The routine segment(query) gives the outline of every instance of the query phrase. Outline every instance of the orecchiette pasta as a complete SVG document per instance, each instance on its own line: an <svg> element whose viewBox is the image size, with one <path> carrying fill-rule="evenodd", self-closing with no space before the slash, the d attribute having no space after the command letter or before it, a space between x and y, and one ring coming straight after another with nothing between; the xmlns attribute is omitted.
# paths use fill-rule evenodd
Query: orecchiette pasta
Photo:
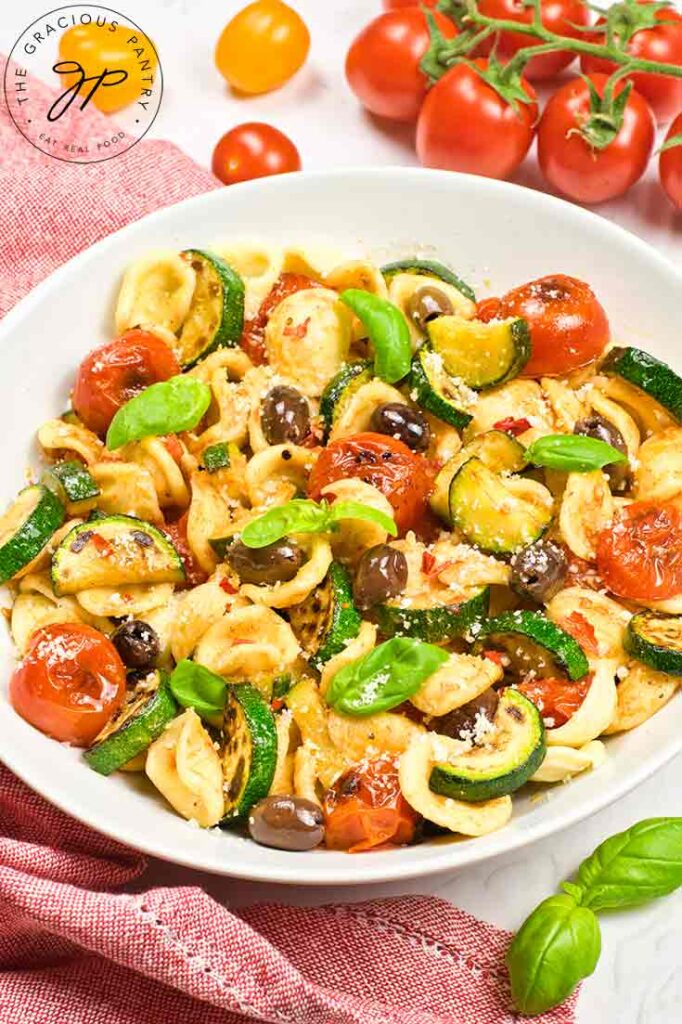
<svg viewBox="0 0 682 1024"><path fill-rule="evenodd" d="M108 461L94 464L90 468L93 477L101 489L97 502L99 509L108 514L120 514L131 515L152 523L161 523L163 520L153 476L145 466L136 463Z"/></svg>
<svg viewBox="0 0 682 1024"><path fill-rule="evenodd" d="M189 311L195 284L195 273L189 262L173 251L159 251L145 256L133 263L125 273L117 301L115 316L116 331L120 333L143 324L157 324L171 332L176 332L182 325Z"/></svg>
<svg viewBox="0 0 682 1024"><path fill-rule="evenodd" d="M299 645L289 625L270 608L255 605L232 611L210 627L199 641L195 653L195 660L219 675L236 679L249 679L262 673L285 670L293 664L299 654Z"/></svg>
<svg viewBox="0 0 682 1024"><path fill-rule="evenodd" d="M616 679L617 661L608 659L598 659L591 664L592 680L583 702L564 725L547 730L547 746L559 746L580 747L604 733L613 720L617 706Z"/></svg>
<svg viewBox="0 0 682 1024"><path fill-rule="evenodd" d="M211 827L219 822L224 813L223 776L220 759L211 739L198 716L192 709L188 709L168 726L158 739L153 742L147 752L145 771L150 780L180 815L205 827Z"/></svg>
<svg viewBox="0 0 682 1024"><path fill-rule="evenodd" d="M569 473L561 503L559 522L562 539L575 555L588 561L593 561L596 556L596 544L599 534L612 521L615 506L606 476L600 469L589 473Z"/></svg>
<svg viewBox="0 0 682 1024"><path fill-rule="evenodd" d="M147 470L152 479L160 508L170 507L185 508L191 499L189 489L180 468L161 438L157 437L147 437L141 440L130 443L121 449L121 455L124 461L136 464Z"/></svg>
<svg viewBox="0 0 682 1024"><path fill-rule="evenodd" d="M320 396L326 383L341 367L349 352L351 337L350 311L340 302L338 294L330 289L315 288L295 293L282 301L270 316L265 333L265 344L271 366L278 372L294 381L306 393L314 397Z"/></svg>
<svg viewBox="0 0 682 1024"><path fill-rule="evenodd" d="M410 697L411 703L425 714L436 717L442 716L474 699L491 686L502 679L503 672L501 667L495 662L467 654L456 654L451 654L447 662L424 681L418 691Z"/></svg>
<svg viewBox="0 0 682 1024"><path fill-rule="evenodd" d="M315 460L315 455L310 449L288 444L271 446L252 457L247 466L245 474L245 485L249 501L253 507L281 504L289 500L299 491L305 491L308 476Z"/></svg>
<svg viewBox="0 0 682 1024"><path fill-rule="evenodd" d="M642 444L638 453L635 476L635 499L661 503L676 498L682 498L682 427L674 427L653 435Z"/></svg>
<svg viewBox="0 0 682 1024"><path fill-rule="evenodd" d="M252 584L244 584L241 593L255 603L273 608L288 608L303 601L326 576L329 567L333 559L331 547L324 537L315 537L311 540L302 537L302 547L306 550L307 560L292 580L270 586L259 586Z"/></svg>
<svg viewBox="0 0 682 1024"><path fill-rule="evenodd" d="M541 766L530 779L531 782L554 783L567 781L576 775L599 767L607 758L605 745L600 740L592 740L581 747L555 746L550 747Z"/></svg>
<svg viewBox="0 0 682 1024"><path fill-rule="evenodd" d="M519 441L526 446L541 436L552 433L554 429L552 412L544 396L539 383L529 379L516 379L480 395L471 410L472 419L464 432L464 439L468 440L485 431L493 429L495 423L511 418L528 420L532 426L519 435Z"/></svg>
<svg viewBox="0 0 682 1024"><path fill-rule="evenodd" d="M617 685L617 704L615 714L605 732L609 734L624 732L643 724L670 700L679 685L679 678L660 672L640 663L632 661L627 665L627 673Z"/></svg>
<svg viewBox="0 0 682 1024"><path fill-rule="evenodd" d="M79 457L88 465L99 462L103 457L105 450L103 444L96 435L86 428L75 423L68 423L61 420L53 419L45 422L38 431L38 441L43 450L49 455L54 456L62 452Z"/></svg>
<svg viewBox="0 0 682 1024"><path fill-rule="evenodd" d="M346 563L356 563L365 551L378 544L385 542L389 534L379 523L354 519L347 519L340 522L337 529L331 536L331 544L335 557ZM339 480L322 488L322 495L333 506L336 502L355 501L374 508L393 518L393 509L385 496L374 486L354 478Z"/></svg>

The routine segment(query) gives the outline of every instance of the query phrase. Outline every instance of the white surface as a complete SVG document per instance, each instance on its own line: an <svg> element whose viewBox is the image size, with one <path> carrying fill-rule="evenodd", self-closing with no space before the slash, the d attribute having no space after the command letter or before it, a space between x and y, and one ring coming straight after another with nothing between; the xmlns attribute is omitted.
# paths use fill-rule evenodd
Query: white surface
<svg viewBox="0 0 682 1024"><path fill-rule="evenodd" d="M410 129L378 127L358 109L343 80L343 57L350 38L380 5L372 0L298 0L296 5L312 29L313 49L306 68L278 94L240 102L231 97L212 65L212 48L220 28L242 2L217 3L213 0L121 0L120 4L153 37L161 53L166 85L165 98L152 134L174 140L199 162L208 163L214 143L226 129L243 120L266 119L287 131L298 145L307 169L356 164L415 163ZM679 758L629 796L585 822L534 846L453 875L346 892L346 898L407 891L438 893L482 917L511 928L605 836L647 815L680 813L681 762ZM597 975L587 982L578 1013L581 1024L606 1021L671 1023L682 1018L682 980L679 951L682 934L682 899L679 895L643 910L603 919L604 950ZM659 198L654 167L627 197L598 211L650 241L679 264L682 253L680 221ZM205 885L217 898L244 901L265 898L307 901L344 898L340 891L281 888L232 882L158 864L145 878L144 885L171 881ZM53 6L46 0L25 0L20 4L2 6L0 45L6 51L25 24ZM537 183L532 156L519 179L531 185ZM595 253L595 259L612 266L615 254L607 249ZM622 268L625 292L628 271ZM293 230L296 220L286 217Z"/></svg>

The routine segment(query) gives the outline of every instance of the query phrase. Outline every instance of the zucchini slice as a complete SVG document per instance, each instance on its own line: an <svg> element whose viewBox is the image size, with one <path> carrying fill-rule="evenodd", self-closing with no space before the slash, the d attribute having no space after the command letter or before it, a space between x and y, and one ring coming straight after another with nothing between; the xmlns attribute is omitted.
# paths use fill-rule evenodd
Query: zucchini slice
<svg viewBox="0 0 682 1024"><path fill-rule="evenodd" d="M59 498L49 489L43 485L32 485L22 490L7 512L0 519L0 584L11 579L34 559L42 550L65 519L65 510Z"/></svg>
<svg viewBox="0 0 682 1024"><path fill-rule="evenodd" d="M326 386L321 396L319 409L326 439L350 397L363 385L370 382L373 378L373 365L371 361L362 360L345 364Z"/></svg>
<svg viewBox="0 0 682 1024"><path fill-rule="evenodd" d="M221 827L228 827L241 821L253 806L267 795L273 780L277 761L277 733L275 720L268 703L260 691L246 683L230 687L226 703L223 724L223 736L222 763L225 792L225 813L220 822Z"/></svg>
<svg viewBox="0 0 682 1024"><path fill-rule="evenodd" d="M501 695L491 728L471 749L459 755L450 756L447 762L434 765L429 778L429 789L443 796L471 802L480 802L510 794L524 785L540 766L546 754L545 730L541 715L533 703L514 688L506 688Z"/></svg>
<svg viewBox="0 0 682 1024"><path fill-rule="evenodd" d="M243 280L233 268L213 253L198 249L188 249L181 254L191 265L197 277L189 311L173 349L183 369L188 369L217 348L237 346L243 329L245 290Z"/></svg>
<svg viewBox="0 0 682 1024"><path fill-rule="evenodd" d="M645 392L650 397L658 402L679 421L682 422L682 379L671 367L640 349L632 347L616 347L609 351L601 367L601 372L609 376L616 375Z"/></svg>
<svg viewBox="0 0 682 1024"><path fill-rule="evenodd" d="M475 437L470 441L440 469L436 477L429 502L434 512L446 522L450 524L449 497L449 488L454 475L468 459L475 456L495 473L520 471L526 466L525 448L516 438L505 432L493 429Z"/></svg>
<svg viewBox="0 0 682 1024"><path fill-rule="evenodd" d="M470 632L472 626L487 616L489 610L490 588L486 586L459 604L452 605L434 604L418 607L413 599L409 607L394 602L378 606L375 610L380 631L387 636L408 636L432 643L464 635Z"/></svg>
<svg viewBox="0 0 682 1024"><path fill-rule="evenodd" d="M490 648L503 651L509 659L509 670L514 677L523 677L532 672L540 678L568 678L574 681L582 678L589 672L589 664L586 656L579 644L573 637L541 613L524 610L515 610L482 622L476 631L477 639L474 648L474 654Z"/></svg>
<svg viewBox="0 0 682 1024"><path fill-rule="evenodd" d="M55 550L52 560L52 583L56 595L61 596L96 587L113 587L125 584L147 584L169 582L181 582L186 578L182 558L167 535L150 524L130 516L112 514L74 527Z"/></svg>
<svg viewBox="0 0 682 1024"><path fill-rule="evenodd" d="M673 675L682 676L682 616L667 616L649 611L636 613L629 622L624 641L625 648L632 657L656 670Z"/></svg>
<svg viewBox="0 0 682 1024"><path fill-rule="evenodd" d="M476 297L472 288L445 265L438 261L413 258L394 262L385 265L380 269L387 283L398 273L408 273L437 279L455 288L472 302L476 302Z"/></svg>
<svg viewBox="0 0 682 1024"><path fill-rule="evenodd" d="M228 444L224 442L218 442L205 448L202 454L202 462L204 467L209 473L213 473L223 468L229 468L231 460Z"/></svg>
<svg viewBox="0 0 682 1024"><path fill-rule="evenodd" d="M442 358L446 372L477 391L498 386L516 376L529 360L531 352L530 336L527 321L521 318L512 318L487 322L468 320L456 315L438 316L427 325L427 332L431 346Z"/></svg>
<svg viewBox="0 0 682 1024"><path fill-rule="evenodd" d="M56 464L45 471L42 475L42 483L56 494L63 505L79 505L93 500L98 497L101 492L99 486L85 465L77 460L67 460Z"/></svg>
<svg viewBox="0 0 682 1024"><path fill-rule="evenodd" d="M178 713L178 706L169 688L165 674L155 670L128 687L123 705L101 732L94 743L83 755L89 767L100 774L107 776L119 769L145 750L163 731L166 726Z"/></svg>
<svg viewBox="0 0 682 1024"><path fill-rule="evenodd" d="M551 525L553 509L551 494L539 483L519 477L505 477L489 469L480 457L469 458L457 471L450 482L448 501L451 522L464 534L468 541L486 552L494 554L509 554L539 539Z"/></svg>
<svg viewBox="0 0 682 1024"><path fill-rule="evenodd" d="M452 378L445 370L442 356L432 350L425 344L414 356L407 381L410 397L424 409L457 429L464 429L473 417L463 408L467 403L467 398L460 382Z"/></svg>
<svg viewBox="0 0 682 1024"><path fill-rule="evenodd" d="M363 620L353 602L351 577L344 566L337 562L332 562L324 580L303 602L288 609L290 624L302 648L309 656L309 664L317 669L345 648L347 642L358 635Z"/></svg>

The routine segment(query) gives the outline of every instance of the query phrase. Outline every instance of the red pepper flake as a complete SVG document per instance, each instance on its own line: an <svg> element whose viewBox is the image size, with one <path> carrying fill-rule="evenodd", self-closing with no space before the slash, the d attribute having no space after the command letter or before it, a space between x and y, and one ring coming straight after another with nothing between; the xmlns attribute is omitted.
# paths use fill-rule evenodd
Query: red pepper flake
<svg viewBox="0 0 682 1024"><path fill-rule="evenodd" d="M283 331L283 336L294 337L300 339L306 338L311 317L307 317L304 321L294 326L293 321L288 321Z"/></svg>
<svg viewBox="0 0 682 1024"><path fill-rule="evenodd" d="M114 553L114 549L110 542L97 533L93 532L91 537L89 538L96 550L98 554L105 558L112 557Z"/></svg>
<svg viewBox="0 0 682 1024"><path fill-rule="evenodd" d="M219 585L223 591L227 593L232 595L238 593L238 588L230 580L225 578L220 581Z"/></svg>
<svg viewBox="0 0 682 1024"><path fill-rule="evenodd" d="M493 429L499 430L508 433L512 436L517 437L533 426L527 418L521 418L507 417L493 424Z"/></svg>
<svg viewBox="0 0 682 1024"><path fill-rule="evenodd" d="M504 667L504 660L505 656L503 652L494 650L483 650L483 657L501 667Z"/></svg>
<svg viewBox="0 0 682 1024"><path fill-rule="evenodd" d="M595 655L599 653L598 643L594 628L584 615L578 611L574 611L560 622L562 626L580 645L587 653Z"/></svg>
<svg viewBox="0 0 682 1024"><path fill-rule="evenodd" d="M271 701L271 709L274 711L280 711L284 706L284 700L280 698L277 698Z"/></svg>
<svg viewBox="0 0 682 1024"><path fill-rule="evenodd" d="M183 448L177 436L173 435L164 435L161 439L164 446L175 462L179 464L183 455Z"/></svg>
<svg viewBox="0 0 682 1024"><path fill-rule="evenodd" d="M428 576L432 574L436 561L435 556L430 552L425 550L423 553L421 568L422 573Z"/></svg>
<svg viewBox="0 0 682 1024"><path fill-rule="evenodd" d="M310 449L320 446L322 444L324 436L323 431L319 428L314 426L306 436L299 442L299 446Z"/></svg>

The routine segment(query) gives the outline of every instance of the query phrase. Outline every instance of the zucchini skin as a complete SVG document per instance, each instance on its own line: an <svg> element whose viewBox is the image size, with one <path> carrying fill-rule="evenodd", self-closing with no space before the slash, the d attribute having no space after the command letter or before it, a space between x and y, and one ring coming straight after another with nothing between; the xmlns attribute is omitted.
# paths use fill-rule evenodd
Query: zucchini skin
<svg viewBox="0 0 682 1024"><path fill-rule="evenodd" d="M518 375L530 358L531 352L531 344L528 323L522 318L515 318L505 323L481 323L477 321L462 320L457 324L452 324L452 320L458 320L456 316L438 317L427 325L427 333L431 347L442 356L446 371L461 378L467 386L477 391L484 391L500 386ZM459 374L453 370L448 371L447 362L447 347L445 343L447 335L442 333L448 327L459 330L465 363L468 349L469 356L478 346L470 336L475 329L485 336L508 330L508 338L511 345L511 354L504 364L498 359L499 365L494 372L490 366L477 375L473 372L473 366L470 366L469 376L464 368ZM495 354L489 348L485 350L491 356ZM484 344L492 345L492 338Z"/></svg>
<svg viewBox="0 0 682 1024"><path fill-rule="evenodd" d="M266 700L258 690L245 683L231 686L227 698L224 721L225 739L227 744L238 737L229 735L235 723L242 719L249 734L250 748L249 764L244 766L246 779L219 823L220 827L231 827L242 822L252 807L267 795L273 780L277 761L277 735L274 717Z"/></svg>
<svg viewBox="0 0 682 1024"><path fill-rule="evenodd" d="M213 473L223 468L229 468L230 464L230 455L228 445L224 442L219 442L205 448L202 454L202 462L205 468L209 473Z"/></svg>
<svg viewBox="0 0 682 1024"><path fill-rule="evenodd" d="M616 375L639 388L666 408L678 421L682 422L682 378L668 365L636 347L615 347L608 353L601 367L601 372L607 375Z"/></svg>
<svg viewBox="0 0 682 1024"><path fill-rule="evenodd" d="M407 384L410 395L415 394L417 404L430 413L457 429L463 429L471 422L472 416L466 412L457 408L451 401L440 394L436 386L431 382L424 364L424 357L429 349L423 346L413 358Z"/></svg>
<svg viewBox="0 0 682 1024"><path fill-rule="evenodd" d="M77 460L69 460L58 463L43 473L41 482L55 493L62 503L77 503L94 499L101 493L100 488L85 466Z"/></svg>
<svg viewBox="0 0 682 1024"><path fill-rule="evenodd" d="M169 688L167 676L162 674L159 686L140 710L113 733L84 752L83 757L90 768L102 775L108 776L148 748L151 743L158 738L169 723L178 714L179 708Z"/></svg>
<svg viewBox="0 0 682 1024"><path fill-rule="evenodd" d="M325 440L327 439L340 409L340 404L349 390L353 390L363 384L371 381L373 376L373 363L365 359L345 364L327 384L320 399L319 411L324 431Z"/></svg>
<svg viewBox="0 0 682 1024"><path fill-rule="evenodd" d="M452 286L473 302L476 302L476 297L472 288L445 265L439 261L414 258L388 263L381 267L381 273L387 280L399 273L412 273L423 276L436 278Z"/></svg>
<svg viewBox="0 0 682 1024"><path fill-rule="evenodd" d="M238 345L243 330L245 286L241 276L228 264L215 254L207 250L193 248L184 250L182 256L195 257L210 264L219 278L222 289L222 303L219 324L213 336L204 348L191 359L183 364L183 370L189 369L216 349L223 347L234 347Z"/></svg>
<svg viewBox="0 0 682 1024"><path fill-rule="evenodd" d="M671 675L682 676L682 618L662 615L648 611L644 611L635 614L628 624L624 640L625 649L633 658L654 669ZM677 626L678 646L668 646L647 636L647 628L654 623L662 624L664 629L667 623Z"/></svg>
<svg viewBox="0 0 682 1024"><path fill-rule="evenodd" d="M477 594L459 606L442 605L429 608L405 608L390 604L379 605L374 609L381 634L388 636L404 636L413 637L431 643L435 643L449 638L461 636L468 633L473 625L486 617L489 611L490 589L487 585Z"/></svg>
<svg viewBox="0 0 682 1024"><path fill-rule="evenodd" d="M310 664L315 668L319 668L337 654L344 650L348 640L353 639L358 635L362 621L362 617L353 603L351 578L347 570L339 563L333 562L328 570L332 591L332 604L330 620L323 642L310 660Z"/></svg>
<svg viewBox="0 0 682 1024"><path fill-rule="evenodd" d="M480 653L485 647L484 638L491 638L496 634L515 634L531 640L551 654L558 667L566 673L571 680L575 681L584 677L589 671L589 662L583 650L575 639L540 612L517 610L504 613L496 617L482 622L476 633L475 653Z"/></svg>
<svg viewBox="0 0 682 1024"><path fill-rule="evenodd" d="M65 517L65 509L58 497L44 485L31 485L39 490L37 504L15 531L0 548L0 583L4 583L11 579L39 554L59 527L63 524Z"/></svg>

